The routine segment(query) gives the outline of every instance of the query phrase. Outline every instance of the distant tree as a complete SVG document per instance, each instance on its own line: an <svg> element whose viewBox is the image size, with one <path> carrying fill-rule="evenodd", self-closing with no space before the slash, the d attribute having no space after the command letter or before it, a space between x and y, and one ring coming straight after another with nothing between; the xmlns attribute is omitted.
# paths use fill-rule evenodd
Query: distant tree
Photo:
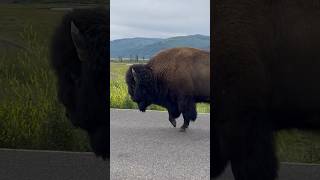
<svg viewBox="0 0 320 180"><path fill-rule="evenodd" d="M137 54L135 60L136 58L136 62L138 62L139 58Z"/></svg>

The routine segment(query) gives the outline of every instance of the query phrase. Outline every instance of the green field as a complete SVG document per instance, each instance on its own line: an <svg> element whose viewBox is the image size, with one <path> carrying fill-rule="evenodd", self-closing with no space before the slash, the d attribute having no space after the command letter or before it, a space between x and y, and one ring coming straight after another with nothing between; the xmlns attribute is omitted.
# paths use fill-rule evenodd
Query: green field
<svg viewBox="0 0 320 180"><path fill-rule="evenodd" d="M57 101L56 84L56 79L49 65L49 45L52 32L62 16L66 12L60 11L50 11L47 6L35 5L20 5L0 4L0 108L0 148L44 149L57 150L86 151L90 150L86 135L80 130L73 128L69 120L65 118L63 106Z"/></svg>

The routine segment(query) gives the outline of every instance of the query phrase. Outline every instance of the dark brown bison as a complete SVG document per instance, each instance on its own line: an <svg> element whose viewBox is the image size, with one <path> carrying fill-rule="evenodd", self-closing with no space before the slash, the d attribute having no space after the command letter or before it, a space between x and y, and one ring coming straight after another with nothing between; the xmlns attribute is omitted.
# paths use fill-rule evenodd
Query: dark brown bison
<svg viewBox="0 0 320 180"><path fill-rule="evenodd" d="M169 116L169 120L175 128L176 124L175 119L179 117L181 113L183 114L184 122L180 130L184 131L188 128L190 120L195 121L197 116L196 107L196 102L210 102L210 67L209 52L204 51L192 48L172 48L161 52L155 56L146 64L137 64L130 66L126 74L126 82L128 86L128 91L133 101L137 103L140 110L144 112L149 105L156 104L164 107L168 110Z"/></svg>
<svg viewBox="0 0 320 180"><path fill-rule="evenodd" d="M276 130L288 128L315 129L320 128L320 6L320 2L312 0L292 0L288 1L282 0L215 0L213 14L213 60L212 67L213 101L211 150L212 176L216 177L221 174L228 162L230 162L235 179L240 180L274 180L277 175L278 163L275 155L273 141L273 134Z"/></svg>
<svg viewBox="0 0 320 180"><path fill-rule="evenodd" d="M64 16L61 23L56 30L53 37L51 51L51 58L52 64L58 78L58 93L59 99L65 107L67 115L74 125L87 131L90 138L91 146L96 155L101 156L105 159L109 156L109 129L107 124L108 114L108 101L107 103L109 88L108 89L109 65L109 25L108 21L109 17L109 9L102 8L82 9L77 9L69 13Z"/></svg>

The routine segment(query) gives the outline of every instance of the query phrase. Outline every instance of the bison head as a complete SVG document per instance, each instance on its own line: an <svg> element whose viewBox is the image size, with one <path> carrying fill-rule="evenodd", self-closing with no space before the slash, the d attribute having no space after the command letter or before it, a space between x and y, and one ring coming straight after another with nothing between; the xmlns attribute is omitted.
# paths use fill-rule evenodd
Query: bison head
<svg viewBox="0 0 320 180"><path fill-rule="evenodd" d="M108 92L108 66L109 50L106 42L109 37L109 25L105 22L107 11L103 10L99 11L95 10L79 10L66 15L60 26L57 29L52 40L51 59L53 67L58 78L58 97L65 107L67 116L76 127L79 127L87 132L90 139L91 146L96 155L106 158L109 154L109 140L108 136L109 132L109 128L107 128ZM94 12L98 13L95 18L96 22L100 19L101 23L90 26L91 24L80 22L86 18L70 18L78 14L77 13L87 18L87 16L95 16ZM90 23L92 20L89 17Z"/></svg>
<svg viewBox="0 0 320 180"><path fill-rule="evenodd" d="M155 80L151 69L145 65L139 64L135 64L137 65L132 65L128 70L126 74L126 81L128 88L128 92L130 95L132 100L137 103L140 111L144 112L148 106L154 103L156 97L155 92Z"/></svg>
<svg viewBox="0 0 320 180"><path fill-rule="evenodd" d="M107 60L108 58L105 40L100 43L96 38L87 37L81 33L75 24L71 21L71 37L78 56L80 69L78 74L73 74L74 88L74 106L69 112L70 118L74 125L78 126L88 132L90 138L91 146L97 155L106 158L108 149L107 146L107 131L108 133L107 124L107 81L108 69Z"/></svg>
<svg viewBox="0 0 320 180"><path fill-rule="evenodd" d="M96 155L105 159L109 157L109 130L107 122L108 116L108 99L109 55L108 41L110 34L110 30L108 21L109 17L109 10L104 7L88 8L75 9L64 16L61 22L57 27L52 38L51 51L51 64L57 76L58 97L60 102L62 102L66 110L66 113L72 124L86 131L90 139L91 146Z"/></svg>

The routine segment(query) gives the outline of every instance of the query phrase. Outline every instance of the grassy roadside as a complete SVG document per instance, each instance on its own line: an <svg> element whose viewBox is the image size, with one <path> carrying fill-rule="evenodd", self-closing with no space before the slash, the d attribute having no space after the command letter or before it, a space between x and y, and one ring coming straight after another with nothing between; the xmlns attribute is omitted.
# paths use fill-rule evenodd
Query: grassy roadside
<svg viewBox="0 0 320 180"><path fill-rule="evenodd" d="M49 44L52 32L62 16L65 12L54 12L47 9L40 9L31 5L22 6L18 5L0 4L0 39L6 39L0 43L0 144L0 148L42 149L55 150L86 151L90 150L86 135L81 131L73 128L69 120L65 118L63 106L57 101L56 86L56 79L49 65ZM14 47L10 43L17 44L24 47L25 49Z"/></svg>

